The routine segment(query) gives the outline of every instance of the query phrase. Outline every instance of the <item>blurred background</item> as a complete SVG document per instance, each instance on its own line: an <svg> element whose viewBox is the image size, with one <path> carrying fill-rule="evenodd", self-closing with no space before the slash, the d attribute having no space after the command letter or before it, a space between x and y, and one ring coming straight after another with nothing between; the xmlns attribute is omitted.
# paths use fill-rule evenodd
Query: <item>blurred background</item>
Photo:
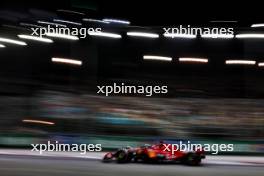
<svg viewBox="0 0 264 176"><path fill-rule="evenodd" d="M164 38L163 33L163 27L176 27L180 25L190 25L194 27L229 27L234 28L234 35L245 32L256 33L264 32L262 28L253 28L251 24L260 23L264 16L258 15L258 9L251 14L244 14L244 10L240 9L233 15L233 8L227 8L225 13L217 9L196 8L191 9L193 16L183 15L187 12L178 7L176 10L167 3L153 3L151 7L145 4L139 5L139 1L120 2L116 3L99 1L68 0L61 2L42 0L37 2L25 1L3 1L0 10L0 38L7 38L26 42L27 46L20 46L0 39L0 43L4 45L0 50L0 146L4 148L19 148L30 147L31 143L44 143L49 140L64 143L101 143L104 150L110 150L126 145L135 146L162 140L172 141L181 140L190 140L203 143L234 143L234 151L230 154L264 154L264 148L264 71L260 64L263 60L264 39L205 39L200 36L192 40L181 38ZM17 34L31 34L31 27L45 27L49 23L58 23L71 27L100 27L104 31L120 34L122 38L117 39L92 36L74 41L61 38L52 38L53 43L47 43L19 38ZM130 85L167 85L169 93L165 95L154 95L150 97L139 95L116 95L108 97L97 94L97 85L110 85L115 82ZM127 31L139 31L156 33L161 37L154 39L126 36ZM57 63L52 61L53 56L81 60L83 65L73 65ZM208 58L208 63L181 63L176 59L180 57L197 57ZM173 57L172 62L154 61L143 60L143 55L155 55ZM226 65L226 59L254 60L256 63L252 65ZM109 23L104 21L105 17L125 20L130 23ZM187 5L180 2L179 6Z"/></svg>

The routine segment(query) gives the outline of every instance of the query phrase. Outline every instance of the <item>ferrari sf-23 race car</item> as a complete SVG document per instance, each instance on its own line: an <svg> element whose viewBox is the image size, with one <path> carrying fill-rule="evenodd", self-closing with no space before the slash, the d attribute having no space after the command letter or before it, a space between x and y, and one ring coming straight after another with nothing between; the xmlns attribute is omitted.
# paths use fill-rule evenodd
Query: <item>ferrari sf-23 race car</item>
<svg viewBox="0 0 264 176"><path fill-rule="evenodd" d="M103 162L110 162L115 161L118 163L136 162L153 163L162 163L160 162L169 163L180 163L188 165L200 165L201 161L201 160L205 158L205 154L203 150L179 151L181 150L172 151L173 146L167 144L161 143L157 144L151 145L145 145L137 148L127 147L116 150L118 151L106 153L104 157L103 158Z"/></svg>

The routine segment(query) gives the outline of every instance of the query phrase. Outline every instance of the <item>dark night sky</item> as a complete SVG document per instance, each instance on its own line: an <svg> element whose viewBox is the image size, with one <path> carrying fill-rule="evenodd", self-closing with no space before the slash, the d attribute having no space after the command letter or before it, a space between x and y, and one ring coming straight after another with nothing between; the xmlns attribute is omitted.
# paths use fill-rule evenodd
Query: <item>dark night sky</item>
<svg viewBox="0 0 264 176"><path fill-rule="evenodd" d="M39 44L32 42L26 47L8 47L0 52L1 62L0 66L1 70L0 75L2 81L11 78L17 80L22 78L32 83L39 82L53 84L79 85L90 84L88 80L95 78L95 82L116 80L142 84L154 83L168 84L174 90L190 90L190 92L204 92L204 96L262 97L264 93L264 70L254 67L227 67L223 62L228 58L252 58L258 61L264 61L264 40L242 41L238 40L220 41L213 41L203 40L199 38L193 41L179 40L173 40L161 38L154 41L147 41L143 39L132 39L125 36L125 32L131 28L120 28L115 26L108 28L122 34L123 38L117 41L87 38L76 43L56 41L53 45ZM1 1L0 10L0 35L16 35L18 31L4 27L3 24L17 25L21 22L33 22L40 18L50 20L55 17L63 18L71 20L81 20L79 16L67 15L56 12L57 9L68 9L86 13L86 18L99 18L110 17L130 20L132 26L147 27L151 30L158 27L185 24L204 26L212 25L211 20L238 20L238 23L221 25L233 25L236 30L249 30L251 23L264 22L264 16L262 6L252 1L235 1L231 5L230 1L170 1L166 0L160 1L142 1L137 0L119 1L87 1L77 0L53 1L49 0L31 1L18 1ZM170 63L146 62L141 59L144 54L153 54L170 56L174 58L185 56L207 57L211 60L206 66L188 65L182 65L176 62ZM87 60L81 69L52 65L49 59L54 56L77 57Z"/></svg>

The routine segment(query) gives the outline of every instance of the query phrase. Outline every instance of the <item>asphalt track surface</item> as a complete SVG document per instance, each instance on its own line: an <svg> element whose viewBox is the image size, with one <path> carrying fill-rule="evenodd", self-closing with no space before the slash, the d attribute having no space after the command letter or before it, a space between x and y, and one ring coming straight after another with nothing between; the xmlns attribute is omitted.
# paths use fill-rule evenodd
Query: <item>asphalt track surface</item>
<svg viewBox="0 0 264 176"><path fill-rule="evenodd" d="M173 176L177 175L182 176L198 176L223 176L227 175L230 176L264 176L264 166L249 166L217 164L210 164L206 163L200 166L196 167L187 166L176 164L147 164L133 163L125 164L107 163L103 163L99 160L95 159L73 158L49 157L28 156L6 155L0 155L0 176L70 176Z"/></svg>

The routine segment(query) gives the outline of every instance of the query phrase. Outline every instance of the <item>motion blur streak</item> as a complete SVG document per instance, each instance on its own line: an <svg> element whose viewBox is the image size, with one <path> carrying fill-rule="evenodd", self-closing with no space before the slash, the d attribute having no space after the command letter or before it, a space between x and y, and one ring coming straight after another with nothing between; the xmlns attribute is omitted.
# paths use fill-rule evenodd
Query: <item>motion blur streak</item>
<svg viewBox="0 0 264 176"><path fill-rule="evenodd" d="M203 38L211 38L218 39L216 38L223 39L229 39L234 38L234 35L230 34L204 34L200 36Z"/></svg>
<svg viewBox="0 0 264 176"><path fill-rule="evenodd" d="M213 23L236 23L239 21L231 20L213 20L209 22Z"/></svg>
<svg viewBox="0 0 264 176"><path fill-rule="evenodd" d="M258 23L260 24L252 24L251 27L264 27L264 24L262 23Z"/></svg>
<svg viewBox="0 0 264 176"><path fill-rule="evenodd" d="M50 22L44 21L36 21L40 24L42 24L51 25L63 27L67 27L67 26L62 24Z"/></svg>
<svg viewBox="0 0 264 176"><path fill-rule="evenodd" d="M85 15L85 13L75 11L62 9L59 9L56 11L69 13L81 15Z"/></svg>
<svg viewBox="0 0 264 176"><path fill-rule="evenodd" d="M172 58L170 57L159 56L149 55L144 55L143 58L145 60L155 60L168 61L172 61Z"/></svg>
<svg viewBox="0 0 264 176"><path fill-rule="evenodd" d="M111 23L115 23L126 24L130 24L130 22L125 20L111 19L103 19L103 21L110 22Z"/></svg>
<svg viewBox="0 0 264 176"><path fill-rule="evenodd" d="M122 36L118 34L111 33L105 32L88 32L89 35L94 36L105 37L114 38L119 39L117 38L122 38Z"/></svg>
<svg viewBox="0 0 264 176"><path fill-rule="evenodd" d="M40 124L53 125L56 123L52 122L39 120L35 120L25 119L23 120L22 121L22 122L27 123L36 123Z"/></svg>
<svg viewBox="0 0 264 176"><path fill-rule="evenodd" d="M242 38L240 39L247 38L264 38L264 34L238 34L234 37L238 38Z"/></svg>
<svg viewBox="0 0 264 176"><path fill-rule="evenodd" d="M52 58L52 62L56 62L69 64L78 65L82 65L82 61L78 60L69 59L63 58L54 58L56 57Z"/></svg>
<svg viewBox="0 0 264 176"><path fill-rule="evenodd" d="M84 18L81 20L85 21L90 22L102 23L109 24L110 22L105 21L96 19L92 19Z"/></svg>
<svg viewBox="0 0 264 176"><path fill-rule="evenodd" d="M55 22L59 22L71 24L78 25L83 25L80 23L71 21L58 19L54 19L53 21Z"/></svg>
<svg viewBox="0 0 264 176"><path fill-rule="evenodd" d="M194 62L203 63L207 63L208 61L208 59L202 58L179 58L179 61L182 62Z"/></svg>
<svg viewBox="0 0 264 176"><path fill-rule="evenodd" d="M5 48L5 45L1 44L0 43L0 48Z"/></svg>
<svg viewBox="0 0 264 176"><path fill-rule="evenodd" d="M42 28L43 26L38 25L34 24L21 22L20 25L22 26L33 27L38 28Z"/></svg>
<svg viewBox="0 0 264 176"><path fill-rule="evenodd" d="M47 36L51 37L64 39L73 40L78 40L80 39L76 36L69 35L65 34L55 33L45 33Z"/></svg>
<svg viewBox="0 0 264 176"><path fill-rule="evenodd" d="M256 61L252 60L226 60L225 62L226 64L230 64L231 66L231 64L246 65L255 65Z"/></svg>
<svg viewBox="0 0 264 176"><path fill-rule="evenodd" d="M0 37L0 42L10 43L11 44L22 45L23 46L27 45L25 42L11 39Z"/></svg>
<svg viewBox="0 0 264 176"><path fill-rule="evenodd" d="M181 34L169 33L167 34L168 33L164 34L164 37L173 38L181 38L192 39L196 38L196 35L188 34Z"/></svg>
<svg viewBox="0 0 264 176"><path fill-rule="evenodd" d="M140 37L153 38L159 38L159 35L157 34L152 33L140 32L127 32L127 35L130 36Z"/></svg>
<svg viewBox="0 0 264 176"><path fill-rule="evenodd" d="M260 67L263 67L264 66L264 62L262 62L258 63L259 68Z"/></svg>
<svg viewBox="0 0 264 176"><path fill-rule="evenodd" d="M54 42L50 39L41 37L38 37L30 35L18 35L19 38L32 40L46 43L52 43Z"/></svg>

